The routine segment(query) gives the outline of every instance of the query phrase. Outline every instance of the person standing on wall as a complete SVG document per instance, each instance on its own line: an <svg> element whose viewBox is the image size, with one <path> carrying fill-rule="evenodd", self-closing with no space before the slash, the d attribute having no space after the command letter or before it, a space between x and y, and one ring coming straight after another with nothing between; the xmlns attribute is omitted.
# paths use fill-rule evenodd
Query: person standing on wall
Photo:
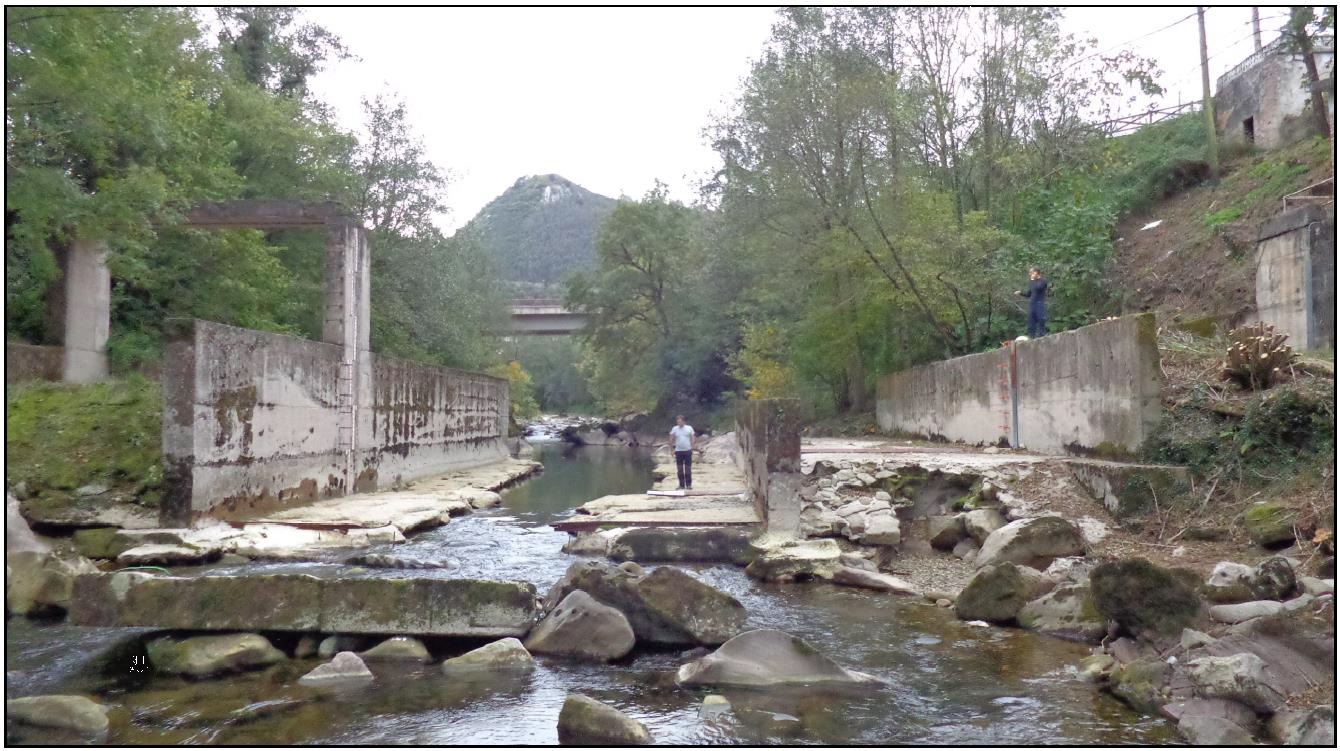
<svg viewBox="0 0 1340 751"><path fill-rule="evenodd" d="M1034 266L1029 268L1029 287L1025 290L1017 290L1014 294L1030 299L1029 308L1027 330L1029 338L1035 338L1045 336L1047 329L1047 316L1046 300L1049 290L1049 283L1038 267Z"/></svg>
<svg viewBox="0 0 1340 751"><path fill-rule="evenodd" d="M692 455L696 445L696 435L692 426L687 425L683 415L677 415L676 424L669 432L674 452L678 479L678 489L692 489Z"/></svg>

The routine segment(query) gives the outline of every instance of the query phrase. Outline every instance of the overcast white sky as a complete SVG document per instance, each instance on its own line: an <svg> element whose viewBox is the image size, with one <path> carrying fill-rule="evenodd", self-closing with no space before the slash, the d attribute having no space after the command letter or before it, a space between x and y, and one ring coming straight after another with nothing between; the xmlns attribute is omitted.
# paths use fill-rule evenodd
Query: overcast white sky
<svg viewBox="0 0 1340 751"><path fill-rule="evenodd" d="M452 213L439 223L453 231L522 175L556 173L600 194L639 197L659 178L670 186L672 196L688 202L696 197L694 186L718 164L701 134L713 111L723 111L768 37L776 13L771 8L675 9L339 8L306 9L307 16L339 35L360 60L335 64L312 81L315 94L335 107L342 124L351 131L361 129L360 98L386 92L405 98L415 131L423 137L430 159L453 175L447 198ZM1077 8L1066 10L1065 30L1098 40L1100 50L1130 48L1160 61L1168 105L1201 98L1196 18L1149 35L1195 12L1189 7ZM1250 7L1214 7L1206 11L1212 81L1252 51ZM1274 39L1287 7L1260 7L1264 42Z"/></svg>

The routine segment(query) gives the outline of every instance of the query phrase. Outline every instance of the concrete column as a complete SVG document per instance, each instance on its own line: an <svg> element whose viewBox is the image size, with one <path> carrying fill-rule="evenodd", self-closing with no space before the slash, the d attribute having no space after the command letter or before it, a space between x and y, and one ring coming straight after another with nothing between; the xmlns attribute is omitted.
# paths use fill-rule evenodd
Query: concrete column
<svg viewBox="0 0 1340 751"><path fill-rule="evenodd" d="M89 383L105 379L109 375L106 347L109 334L110 316L110 277L107 265L107 247L103 241L76 239L71 243L66 260L64 284L65 302L63 380L75 383Z"/></svg>
<svg viewBox="0 0 1340 751"><path fill-rule="evenodd" d="M195 416L197 359L195 319L169 319L167 323L161 379L163 394L161 433L164 491L159 507L160 525L167 527L190 525L193 508L195 456Z"/></svg>
<svg viewBox="0 0 1340 751"><path fill-rule="evenodd" d="M770 399L744 402L737 411L736 430L744 467L746 489L754 503L755 509L767 532L795 537L799 532L799 520L802 502L799 493L803 478L801 474L799 401L792 399Z"/></svg>
<svg viewBox="0 0 1340 751"><path fill-rule="evenodd" d="M323 328L323 341L341 346L343 352L339 377L339 448L344 455L346 488L352 489L358 474L356 464L358 452L359 406L371 397L366 391L370 378L370 257L365 230L353 221L339 218L328 225L325 271L325 314Z"/></svg>

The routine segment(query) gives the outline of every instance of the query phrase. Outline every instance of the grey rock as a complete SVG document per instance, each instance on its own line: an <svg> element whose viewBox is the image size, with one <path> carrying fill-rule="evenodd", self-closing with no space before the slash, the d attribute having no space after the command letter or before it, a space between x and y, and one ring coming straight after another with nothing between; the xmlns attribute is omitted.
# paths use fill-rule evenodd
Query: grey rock
<svg viewBox="0 0 1340 751"><path fill-rule="evenodd" d="M1018 564L1044 568L1058 557L1081 555L1085 552L1083 538L1077 527L1059 516L1042 516L1014 521L992 532L983 543L974 564L978 568L1006 561Z"/></svg>
<svg viewBox="0 0 1340 751"><path fill-rule="evenodd" d="M833 578L835 584L858 587L897 594L908 595L919 595L918 590L909 583L890 575L864 569L844 566L837 571Z"/></svg>
<svg viewBox="0 0 1340 751"><path fill-rule="evenodd" d="M901 539L900 523L896 516L888 512L881 512L868 515L862 537L862 543L870 545L891 546L898 545Z"/></svg>
<svg viewBox="0 0 1340 751"><path fill-rule="evenodd" d="M571 592L532 630L525 643L526 649L533 653L560 655L605 661L622 657L632 650L635 642L634 633L626 617L619 610L599 603L584 591L578 589Z"/></svg>
<svg viewBox="0 0 1340 751"><path fill-rule="evenodd" d="M1042 594L1053 584L1040 573L1028 567L1006 562L980 569L966 585L955 601L955 613L959 619L967 621L983 621L1000 624L1013 622L1026 603Z"/></svg>
<svg viewBox="0 0 1340 751"><path fill-rule="evenodd" d="M969 553L975 555L979 548L978 544L971 538L960 540L953 548L952 553L957 557L965 560Z"/></svg>
<svg viewBox="0 0 1340 751"><path fill-rule="evenodd" d="M1103 616L1116 622L1128 634L1173 637L1181 634L1183 629L1195 623L1200 614L1201 600L1181 574L1160 567L1141 559L1129 559L1099 565L1091 573L1089 579L1096 607Z"/></svg>
<svg viewBox="0 0 1340 751"><path fill-rule="evenodd" d="M1244 746L1253 745L1253 738L1250 732L1231 720L1221 717L1209 715L1185 714L1178 720L1178 730L1190 744L1200 746Z"/></svg>
<svg viewBox="0 0 1340 751"><path fill-rule="evenodd" d="M519 640L509 637L488 644L454 658L443 661L442 671L449 672L487 670L489 671L508 670L527 670L534 667L534 659Z"/></svg>
<svg viewBox="0 0 1340 751"><path fill-rule="evenodd" d="M998 510L993 508L971 510L962 516L966 532L979 546L995 531L1006 525L1006 520Z"/></svg>
<svg viewBox="0 0 1340 751"><path fill-rule="evenodd" d="M321 665L298 679L299 684L316 687L327 687L364 684L373 680L374 676L361 659L354 653L345 651L338 653L328 662Z"/></svg>
<svg viewBox="0 0 1340 751"><path fill-rule="evenodd" d="M725 697L717 694L708 694L703 700L699 708L699 718L706 719L719 716L731 710L731 704Z"/></svg>
<svg viewBox="0 0 1340 751"><path fill-rule="evenodd" d="M559 715L557 727L560 745L605 745L622 746L651 744L652 738L644 725L615 708L579 694L568 694Z"/></svg>
<svg viewBox="0 0 1340 751"><path fill-rule="evenodd" d="M162 637L149 641L146 646L150 664L159 672L197 678L261 668L283 661L287 657L263 636L256 634L225 634L182 638Z"/></svg>
<svg viewBox="0 0 1340 751"><path fill-rule="evenodd" d="M1215 565L1202 588L1202 592L1209 601L1217 603L1237 603L1257 599L1252 590L1251 583L1255 573L1252 567L1236 562L1224 561Z"/></svg>
<svg viewBox="0 0 1340 751"><path fill-rule="evenodd" d="M1271 713L1283 706L1284 698L1271 685L1265 662L1257 655L1245 652L1228 656L1203 656L1190 661L1186 664L1186 674L1194 686L1193 691L1198 697L1226 699L1239 702L1260 713Z"/></svg>
<svg viewBox="0 0 1340 751"><path fill-rule="evenodd" d="M100 484L90 484L79 487L75 491L76 495L82 497L100 496L108 492L109 488Z"/></svg>
<svg viewBox="0 0 1340 751"><path fill-rule="evenodd" d="M1282 745L1334 747L1336 743L1335 733L1336 719L1334 708L1327 706L1319 706L1307 710L1293 711L1281 711L1272 716L1268 726L1274 739Z"/></svg>
<svg viewBox="0 0 1340 751"><path fill-rule="evenodd" d="M333 635L325 638L318 644L317 656L323 659L329 659L341 652L359 652L368 641L366 637L350 635Z"/></svg>
<svg viewBox="0 0 1340 751"><path fill-rule="evenodd" d="M127 549L116 557L117 563L124 565L159 565L163 566L196 565L218 559L223 554L220 548L199 547L192 545L164 544L147 544Z"/></svg>
<svg viewBox="0 0 1340 751"><path fill-rule="evenodd" d="M1018 612L1017 621L1021 627L1064 638L1092 644L1098 644L1107 633L1107 621L1097 610L1092 600L1091 591L1087 582L1073 583L1066 581L1041 597L1026 603Z"/></svg>
<svg viewBox="0 0 1340 751"><path fill-rule="evenodd" d="M73 695L41 695L5 700L6 721L38 728L44 728L70 732L81 738L97 742L106 741L109 724L106 707L83 696Z"/></svg>
<svg viewBox="0 0 1340 751"><path fill-rule="evenodd" d="M1216 605L1209 608L1209 615L1212 620L1223 623L1235 624L1258 617L1277 614L1282 611L1284 606L1279 602L1271 600L1262 600L1233 604L1226 604Z"/></svg>
<svg viewBox="0 0 1340 751"><path fill-rule="evenodd" d="M962 515L931 516L928 521L928 535L931 546L939 550L953 550L967 536L967 532Z"/></svg>
<svg viewBox="0 0 1340 751"><path fill-rule="evenodd" d="M831 579L840 565L841 549L835 540L825 539L797 540L778 535L766 535L755 540L751 544L755 551L754 559L746 568L746 574L761 581L787 581L802 578L814 578Z"/></svg>
<svg viewBox="0 0 1340 751"><path fill-rule="evenodd" d="M872 676L843 668L802 640L780 631L763 629L746 632L735 637L707 656L681 666L677 674L677 682L683 685L726 685L760 687L814 684L842 684L851 685L876 684L881 682Z"/></svg>
<svg viewBox="0 0 1340 751"><path fill-rule="evenodd" d="M1299 578L1300 585L1304 592L1315 596L1325 594L1334 593L1335 587L1335 583L1333 579L1324 579L1307 576Z"/></svg>
<svg viewBox="0 0 1340 751"><path fill-rule="evenodd" d="M1214 637L1197 630L1189 628L1184 628L1178 645L1184 650L1190 650L1205 646L1215 641Z"/></svg>
<svg viewBox="0 0 1340 751"><path fill-rule="evenodd" d="M1293 566L1283 557L1272 557L1255 567L1251 581L1251 587L1257 599L1283 600L1291 596L1297 589L1297 581Z"/></svg>
<svg viewBox="0 0 1340 751"><path fill-rule="evenodd" d="M75 576L97 571L90 561L80 558L67 561L46 550L29 549L5 553L6 571L5 604L8 613L38 617L59 615L70 609Z"/></svg>
<svg viewBox="0 0 1340 751"><path fill-rule="evenodd" d="M409 661L423 663L427 663L432 661L431 655L420 640L412 637L398 636L386 640L367 650L360 655L363 660Z"/></svg>

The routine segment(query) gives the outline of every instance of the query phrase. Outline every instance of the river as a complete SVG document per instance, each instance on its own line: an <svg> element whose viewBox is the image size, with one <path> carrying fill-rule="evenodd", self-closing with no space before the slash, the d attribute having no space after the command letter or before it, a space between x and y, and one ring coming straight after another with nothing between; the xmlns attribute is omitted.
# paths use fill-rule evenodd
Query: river
<svg viewBox="0 0 1340 751"><path fill-rule="evenodd" d="M775 628L800 636L847 667L874 674L888 685L853 693L722 690L734 709L715 718L699 719L698 708L707 691L674 686L674 670L688 658L679 651L635 651L631 658L606 666L539 657L536 669L523 678L466 680L441 674L435 665L406 667L372 663L377 679L370 687L324 695L296 685L296 679L320 660L292 660L265 671L198 683L134 672L133 656L94 671L85 655L130 630L80 628L12 619L6 631L7 696L85 691L113 704L112 744L555 744L557 715L567 692L577 691L621 709L646 724L657 742L671 744L1086 744L1111 745L1177 743L1172 724L1135 713L1079 678L1073 668L1087 648L1021 630L969 626L947 611L916 600L816 583L758 584L732 565L685 565L684 569L741 600L749 613L748 626ZM537 444L545 473L504 493L504 506L457 519L393 548L397 555L432 560L456 559L460 566L450 571L358 571L365 576L441 575L526 580L543 594L578 557L560 552L568 536L547 526L579 504L601 495L642 491L650 484L651 458L635 449ZM349 576L348 565L332 563L275 563L213 568L204 574L259 570ZM462 640L427 643L439 658L482 643Z"/></svg>

